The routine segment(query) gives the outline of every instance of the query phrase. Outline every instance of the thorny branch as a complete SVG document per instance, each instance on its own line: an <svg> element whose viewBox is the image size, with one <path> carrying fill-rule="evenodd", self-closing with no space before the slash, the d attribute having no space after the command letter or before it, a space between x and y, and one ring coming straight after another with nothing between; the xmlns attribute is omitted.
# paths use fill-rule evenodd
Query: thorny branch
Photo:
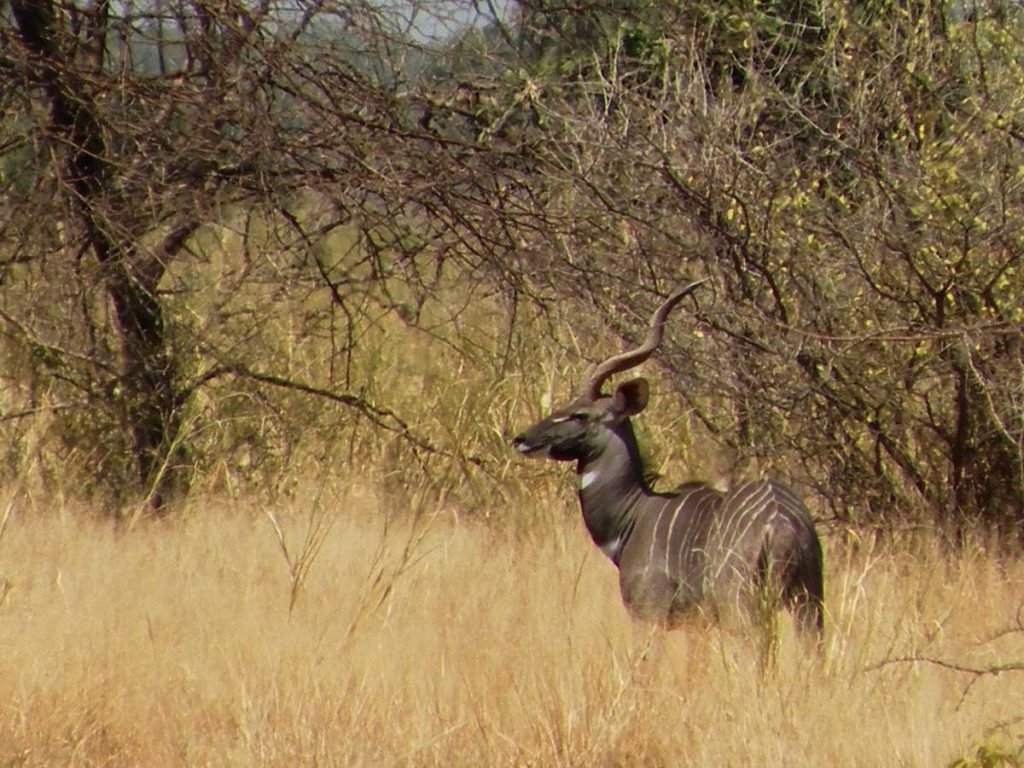
<svg viewBox="0 0 1024 768"><path fill-rule="evenodd" d="M866 668L872 671L899 664L926 664L956 673L970 676L970 680L961 693L960 706L977 683L986 677L996 677L1005 673L1024 672L1024 660L1016 660L984 665L974 665L947 659L919 654L911 654L902 656L886 658ZM1024 634L1024 601L1018 607L1014 621L1010 625L991 634L980 641L980 645L988 644L1009 635Z"/></svg>

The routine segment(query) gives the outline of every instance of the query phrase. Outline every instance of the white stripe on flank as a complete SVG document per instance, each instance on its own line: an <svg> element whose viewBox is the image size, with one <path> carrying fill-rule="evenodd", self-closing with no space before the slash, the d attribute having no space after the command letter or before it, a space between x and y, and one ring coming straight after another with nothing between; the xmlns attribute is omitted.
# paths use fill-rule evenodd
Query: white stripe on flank
<svg viewBox="0 0 1024 768"><path fill-rule="evenodd" d="M583 473L580 477L579 486L581 490L590 486L597 478L597 472L594 470Z"/></svg>

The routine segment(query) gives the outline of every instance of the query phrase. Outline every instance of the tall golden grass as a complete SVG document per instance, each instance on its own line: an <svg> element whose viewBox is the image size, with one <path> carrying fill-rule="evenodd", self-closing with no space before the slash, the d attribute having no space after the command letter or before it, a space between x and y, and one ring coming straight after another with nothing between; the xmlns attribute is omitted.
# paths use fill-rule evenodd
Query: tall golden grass
<svg viewBox="0 0 1024 768"><path fill-rule="evenodd" d="M1024 563L992 557L980 546L953 557L926 535L884 546L869 537L828 535L828 630L824 659L808 654L784 619L778 663L762 673L751 638L702 625L663 635L633 625L621 605L613 567L588 543L570 494L546 491L525 502L555 510L536 529L477 522L441 505L414 513L396 510L372 488L352 483L343 494L302 497L270 510L250 499L198 499L174 521L118 530L85 509L29 509L12 500L0 544L0 576L8 587L0 611L0 766L448 766L892 766L942 766L987 744L992 755L1019 745L1024 723L1024 671L975 676L935 662L987 668L1024 659L1024 635L1019 624L1024 584ZM305 579L292 579L306 540ZM518 512L497 507L491 519Z"/></svg>

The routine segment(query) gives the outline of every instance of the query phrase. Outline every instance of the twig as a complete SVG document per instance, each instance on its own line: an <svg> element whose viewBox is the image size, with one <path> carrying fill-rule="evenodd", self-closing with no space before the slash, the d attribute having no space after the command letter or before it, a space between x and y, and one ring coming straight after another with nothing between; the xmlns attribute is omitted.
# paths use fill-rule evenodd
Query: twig
<svg viewBox="0 0 1024 768"><path fill-rule="evenodd" d="M970 675L971 679L962 692L957 708L961 706L976 683L988 676L996 676L1009 672L1024 672L1024 661L1015 661L978 667L940 658L916 655L895 657L882 660L866 668L867 671L874 671L895 664L901 664L924 663L958 673Z"/></svg>
<svg viewBox="0 0 1024 768"><path fill-rule="evenodd" d="M1024 671L1024 661L1016 661L980 667L971 666L948 660L925 656L913 655L886 659L867 667L867 671L874 671L890 665L904 663L925 663L953 671L972 675L978 677L989 675L997 675L1004 672L1017 671Z"/></svg>
<svg viewBox="0 0 1024 768"><path fill-rule="evenodd" d="M393 411L386 407L377 405L363 397L350 393L340 393L304 382L267 373L256 371L240 365L232 365L227 367L231 373L276 387L300 392L329 400L359 410L377 426L398 433L413 446L429 453L449 458L464 459L477 466L481 466L486 462L482 457L472 456L456 455L435 445L425 438L415 434L411 426Z"/></svg>

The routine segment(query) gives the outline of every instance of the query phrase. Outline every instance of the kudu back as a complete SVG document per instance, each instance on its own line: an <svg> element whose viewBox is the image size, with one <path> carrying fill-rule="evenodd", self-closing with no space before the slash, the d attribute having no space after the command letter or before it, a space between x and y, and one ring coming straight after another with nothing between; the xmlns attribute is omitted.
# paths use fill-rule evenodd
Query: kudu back
<svg viewBox="0 0 1024 768"><path fill-rule="evenodd" d="M641 377L624 382L607 395L602 389L609 377L635 367L648 358L661 342L666 318L673 308L704 281L697 281L672 295L653 315L646 340L635 349L614 356L593 368L578 397L514 438L513 447L526 456L575 462L583 519L593 541L617 566L623 603L635 617L672 628L688 615L700 611L715 619L751 614L758 606L782 604L791 609L801 628L820 636L823 631L823 570L821 545L809 513L796 492L774 480L753 480L723 493L704 483L688 483L669 493L658 493L649 486L630 420L648 405L648 383Z"/></svg>

